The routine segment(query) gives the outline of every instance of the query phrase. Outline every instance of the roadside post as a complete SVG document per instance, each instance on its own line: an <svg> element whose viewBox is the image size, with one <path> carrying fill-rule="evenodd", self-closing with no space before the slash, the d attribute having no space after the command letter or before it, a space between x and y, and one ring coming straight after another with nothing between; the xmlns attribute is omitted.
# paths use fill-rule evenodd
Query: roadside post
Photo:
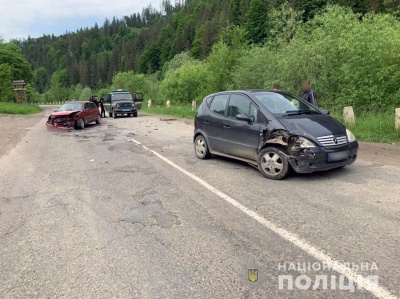
<svg viewBox="0 0 400 299"><path fill-rule="evenodd" d="M197 107L196 102L196 101L192 101L192 111L196 110L196 105Z"/></svg>
<svg viewBox="0 0 400 299"><path fill-rule="evenodd" d="M344 107L343 114L343 118L345 123L355 124L355 119L353 107L351 106L347 106L349 107Z"/></svg>
<svg viewBox="0 0 400 299"><path fill-rule="evenodd" d="M167 100L166 103L166 107L169 108L170 108L170 100Z"/></svg>
<svg viewBox="0 0 400 299"><path fill-rule="evenodd" d="M395 111L395 128L398 130L400 130L400 108L396 108Z"/></svg>
<svg viewBox="0 0 400 299"><path fill-rule="evenodd" d="M14 80L12 86L13 84L13 90L15 95L16 101L16 103L19 103L21 98L26 104L28 102L27 95L27 85L24 80Z"/></svg>
<svg viewBox="0 0 400 299"><path fill-rule="evenodd" d="M149 98L148 103L148 108L151 108L152 102Z"/></svg>

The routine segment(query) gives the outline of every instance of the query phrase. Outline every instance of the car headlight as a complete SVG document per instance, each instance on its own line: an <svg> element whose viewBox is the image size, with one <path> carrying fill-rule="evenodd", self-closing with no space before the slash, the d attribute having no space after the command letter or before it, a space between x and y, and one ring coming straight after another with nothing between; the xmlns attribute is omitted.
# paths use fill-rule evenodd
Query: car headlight
<svg viewBox="0 0 400 299"><path fill-rule="evenodd" d="M315 147L315 144L311 141L308 139L303 137L299 137L298 141L296 141L300 143L300 147L303 148L310 148Z"/></svg>
<svg viewBox="0 0 400 299"><path fill-rule="evenodd" d="M298 137L292 137L294 142L294 146L301 148L310 148L315 147L315 144L311 141L308 139L304 137L296 136Z"/></svg>
<svg viewBox="0 0 400 299"><path fill-rule="evenodd" d="M356 141L356 137L352 134L350 130L346 129L347 139L348 137L348 142L352 142Z"/></svg>

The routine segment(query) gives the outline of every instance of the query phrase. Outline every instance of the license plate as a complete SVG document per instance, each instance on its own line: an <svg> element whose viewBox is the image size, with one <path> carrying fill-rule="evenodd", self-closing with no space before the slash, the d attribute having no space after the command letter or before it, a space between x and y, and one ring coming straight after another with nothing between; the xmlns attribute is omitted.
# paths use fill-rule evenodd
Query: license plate
<svg viewBox="0 0 400 299"><path fill-rule="evenodd" d="M331 162L344 160L348 158L349 154L349 152L347 151L342 151L340 152L328 153L328 162Z"/></svg>
<svg viewBox="0 0 400 299"><path fill-rule="evenodd" d="M123 109L124 112L130 112L130 109Z"/></svg>

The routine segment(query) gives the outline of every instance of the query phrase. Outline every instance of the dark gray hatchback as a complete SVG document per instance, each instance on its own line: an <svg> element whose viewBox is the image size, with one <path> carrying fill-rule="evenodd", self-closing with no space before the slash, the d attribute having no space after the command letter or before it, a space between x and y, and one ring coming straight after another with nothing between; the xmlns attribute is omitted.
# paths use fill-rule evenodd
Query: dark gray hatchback
<svg viewBox="0 0 400 299"><path fill-rule="evenodd" d="M264 176L271 179L283 179L291 169L299 173L307 173L343 167L351 164L357 159L358 144L353 134L340 123L330 116L328 111L318 109L299 98L289 93L263 90L247 90L245 91L232 91L216 93L206 97L198 109L195 119L194 144L196 156L201 159L207 159L212 154L228 157L240 160L256 165Z"/></svg>

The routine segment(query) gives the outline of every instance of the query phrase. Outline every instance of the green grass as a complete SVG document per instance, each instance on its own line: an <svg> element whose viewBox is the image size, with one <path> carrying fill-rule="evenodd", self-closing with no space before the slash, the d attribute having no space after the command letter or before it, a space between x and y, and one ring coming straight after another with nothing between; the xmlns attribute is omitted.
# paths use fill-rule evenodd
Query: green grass
<svg viewBox="0 0 400 299"><path fill-rule="evenodd" d="M168 108L164 106L154 106L150 108L147 108L149 107L143 105L141 110L140 111L151 114L163 115L176 117L190 119L194 119L194 117L196 113L196 111L192 111L192 110L191 106L172 106Z"/></svg>
<svg viewBox="0 0 400 299"><path fill-rule="evenodd" d="M346 127L355 135L358 140L362 141L375 142L392 143L396 143L400 141L400 130L395 130L395 116L394 109L392 113L388 112L374 113L363 113L355 116L355 124L346 124ZM341 122L344 123L343 118L337 111L331 114Z"/></svg>
<svg viewBox="0 0 400 299"><path fill-rule="evenodd" d="M24 115L37 113L41 111L41 109L38 105L22 104L18 104L10 102L0 102L0 114L7 114Z"/></svg>

